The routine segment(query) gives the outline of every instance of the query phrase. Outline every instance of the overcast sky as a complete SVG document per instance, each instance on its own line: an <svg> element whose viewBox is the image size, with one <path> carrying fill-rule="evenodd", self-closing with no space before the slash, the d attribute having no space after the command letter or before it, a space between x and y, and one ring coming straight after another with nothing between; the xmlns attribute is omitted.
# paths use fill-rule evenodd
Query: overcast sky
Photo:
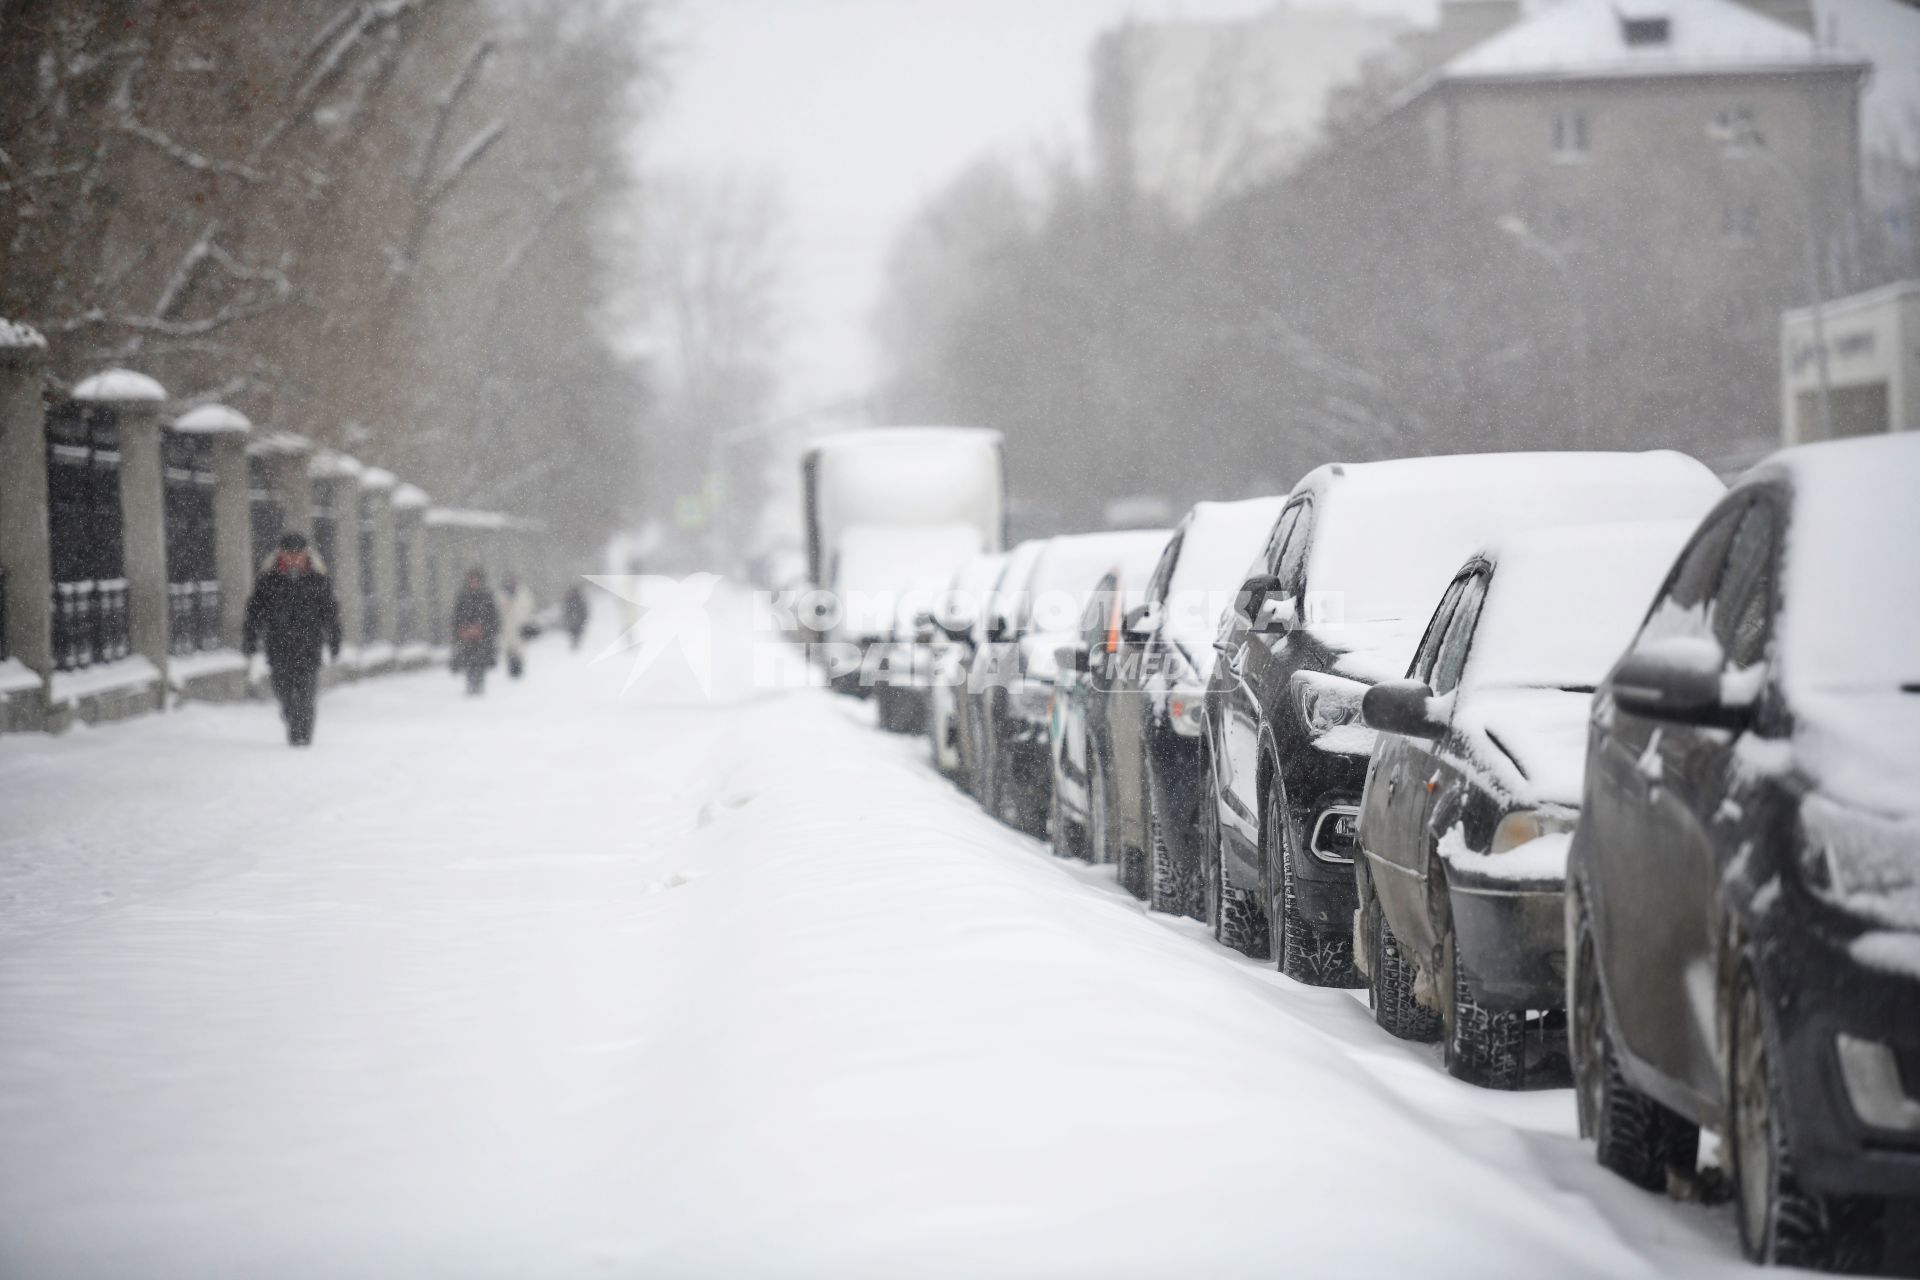
<svg viewBox="0 0 1920 1280"><path fill-rule="evenodd" d="M800 408L868 387L875 370L869 326L881 265L894 233L920 202L974 158L988 152L1019 154L1036 146L1077 144L1082 136L1089 43L1099 31L1127 17L1243 15L1272 8L1272 0L674 0L664 29L671 51L672 90L640 141L651 164L769 174L784 191L790 249L785 409ZM1430 18L1435 0L1315 0L1319 3Z"/></svg>

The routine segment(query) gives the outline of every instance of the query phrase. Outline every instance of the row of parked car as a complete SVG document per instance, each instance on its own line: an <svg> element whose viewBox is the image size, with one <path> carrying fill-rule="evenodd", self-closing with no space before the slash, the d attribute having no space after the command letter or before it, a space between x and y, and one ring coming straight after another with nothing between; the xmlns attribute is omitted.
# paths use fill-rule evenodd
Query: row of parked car
<svg viewBox="0 0 1920 1280"><path fill-rule="evenodd" d="M1787 449L1727 487L1700 463L1679 454L1556 453L1441 457L1319 467L1280 497L1196 505L1175 529L1057 536L965 561L907 646L917 650L887 689L890 728L925 728L934 761L998 816L1070 857L1115 864L1121 884L1159 909L1204 919L1219 940L1312 985L1367 987L1376 1021L1395 1037L1439 1042L1448 1071L1487 1088L1517 1088L1565 1043L1583 1133L1605 1166L1649 1190L1697 1180L1701 1128L1717 1131L1745 1248L1755 1260L1843 1269L1920 1266L1920 435Z"/></svg>

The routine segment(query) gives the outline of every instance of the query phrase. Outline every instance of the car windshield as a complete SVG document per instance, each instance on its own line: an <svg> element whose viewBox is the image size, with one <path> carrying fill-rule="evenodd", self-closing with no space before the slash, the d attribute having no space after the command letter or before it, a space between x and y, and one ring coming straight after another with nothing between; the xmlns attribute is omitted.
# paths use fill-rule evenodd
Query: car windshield
<svg viewBox="0 0 1920 1280"><path fill-rule="evenodd" d="M1629 644L1659 586L1694 526L1682 520L1632 525L1579 527L1520 536L1501 545L1474 634L1463 681L1469 687L1544 687L1588 692L1596 687Z"/></svg>
<svg viewBox="0 0 1920 1280"><path fill-rule="evenodd" d="M1844 442L1796 450L1782 459L1794 495L1786 539L1780 650L1785 678L1790 684L1920 692L1920 505L1912 485L1920 470L1920 435Z"/></svg>

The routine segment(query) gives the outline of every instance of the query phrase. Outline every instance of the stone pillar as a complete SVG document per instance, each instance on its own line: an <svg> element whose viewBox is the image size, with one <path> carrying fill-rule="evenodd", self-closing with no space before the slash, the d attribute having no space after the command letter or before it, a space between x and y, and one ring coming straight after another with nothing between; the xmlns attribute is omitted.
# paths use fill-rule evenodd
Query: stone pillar
<svg viewBox="0 0 1920 1280"><path fill-rule="evenodd" d="M252 425L244 415L223 405L203 405L181 416L173 425L175 432L207 436L211 445L216 479L214 498L214 561L221 602L221 645L236 650L241 647L246 602L254 581L255 567L252 562L252 511L247 451Z"/></svg>
<svg viewBox="0 0 1920 1280"><path fill-rule="evenodd" d="M406 575L412 600L413 624L410 642L416 645L430 645L439 604L430 565L434 563L430 541L434 531L424 522L429 496L417 487L403 482L392 494L397 528L402 520L411 535L406 539L407 553Z"/></svg>
<svg viewBox="0 0 1920 1280"><path fill-rule="evenodd" d="M42 390L46 353L44 338L31 329L0 319L0 570L6 574L5 637L9 654L46 680L53 670L51 623L51 575L46 464L47 451Z"/></svg>
<svg viewBox="0 0 1920 1280"><path fill-rule="evenodd" d="M168 661L168 603L161 417L166 392L150 378L118 369L88 378L76 387L73 398L112 411L118 427L120 451L119 478L123 546L122 571L127 582L129 638L133 653L148 660L165 680Z"/></svg>
<svg viewBox="0 0 1920 1280"><path fill-rule="evenodd" d="M371 469L362 476L363 491L371 494L372 573L373 579L371 586L376 609L374 642L390 646L395 642L398 597L396 575L395 516L392 498L396 480L391 473L378 469Z"/></svg>
<svg viewBox="0 0 1920 1280"><path fill-rule="evenodd" d="M283 517L282 531L294 531L312 537L312 502L310 466L311 448L305 441L290 437L276 437L276 449L268 456L274 487L280 492Z"/></svg>
<svg viewBox="0 0 1920 1280"><path fill-rule="evenodd" d="M361 580L359 489L356 476L339 476L328 482L334 484L335 561L330 568L339 605L339 613L344 649L358 649L364 642L363 590Z"/></svg>

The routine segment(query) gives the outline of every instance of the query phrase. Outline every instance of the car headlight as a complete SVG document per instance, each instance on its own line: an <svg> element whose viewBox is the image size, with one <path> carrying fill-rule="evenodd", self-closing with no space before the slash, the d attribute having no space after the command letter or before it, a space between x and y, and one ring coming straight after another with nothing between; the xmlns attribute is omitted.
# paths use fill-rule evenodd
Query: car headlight
<svg viewBox="0 0 1920 1280"><path fill-rule="evenodd" d="M1491 854L1505 853L1547 835L1571 832L1577 823L1574 816L1564 812L1546 809L1522 809L1508 812L1500 821L1494 830L1489 848Z"/></svg>

